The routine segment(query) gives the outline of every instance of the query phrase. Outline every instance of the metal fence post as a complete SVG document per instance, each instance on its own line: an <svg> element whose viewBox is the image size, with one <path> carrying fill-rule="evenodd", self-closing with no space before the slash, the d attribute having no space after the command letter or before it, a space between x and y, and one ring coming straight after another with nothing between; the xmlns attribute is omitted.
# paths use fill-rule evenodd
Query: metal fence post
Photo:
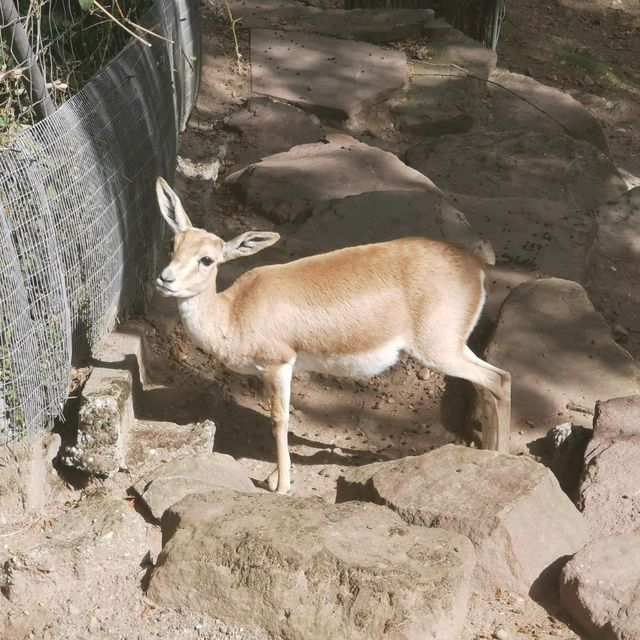
<svg viewBox="0 0 640 640"><path fill-rule="evenodd" d="M42 119L55 112L56 108L47 90L45 80L36 58L32 51L30 44L20 20L20 16L13 0L0 0L0 35L7 44L17 64L24 68L24 74L29 93L31 103L38 117Z"/></svg>

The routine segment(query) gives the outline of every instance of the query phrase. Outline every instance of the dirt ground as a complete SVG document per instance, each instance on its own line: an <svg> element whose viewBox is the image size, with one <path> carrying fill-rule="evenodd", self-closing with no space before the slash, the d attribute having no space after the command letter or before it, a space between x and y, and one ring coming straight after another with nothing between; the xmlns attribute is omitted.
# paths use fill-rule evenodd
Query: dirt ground
<svg viewBox="0 0 640 640"><path fill-rule="evenodd" d="M7 515L0 521L0 563L23 557L15 575L38 575L34 585L8 602L0 597L0 638L144 640L151 638L251 638L250 634L193 612L173 612L154 605L143 596L144 579L161 542L158 527L143 517L126 491L135 480L158 464L194 446L187 426L208 418L216 422L215 450L233 455L258 483L273 469L274 449L260 382L228 372L190 344L179 325L165 336L167 316L148 322L149 365L155 381L136 398L136 427L130 469L105 482L64 476L56 480L56 492L44 515L20 522ZM348 466L423 453L449 442L473 443L460 429L469 398L468 389L405 360L385 374L366 381L341 380L317 374L296 376L293 387L290 438L293 466L293 494L318 495L333 502L337 475ZM560 1L554 0L507 0L507 17L501 32L497 64L569 91L596 115L603 125L615 165L640 176L640 68L640 4L635 0ZM197 108L181 141L180 156L197 161L224 156L223 169L231 168L240 152L238 136L223 129L221 120L249 96L249 68L245 62L238 72L230 29L221 3L203 5L204 56L203 81ZM587 639L567 624L552 593L543 606L515 593L474 593L468 621L460 640L487 640L502 628L512 640ZM178 177L176 188L193 222L227 239L249 229L271 230L275 226L240 203L225 188L201 180ZM91 507L90 496L98 487L121 500L123 511L107 501L70 543L55 527ZM43 569L30 551L41 544L57 544L52 567ZM248 33L240 31L240 51L248 58ZM171 425L182 425L188 435L176 441ZM221 281L235 274L221 272ZM120 514L114 523L113 508Z"/></svg>

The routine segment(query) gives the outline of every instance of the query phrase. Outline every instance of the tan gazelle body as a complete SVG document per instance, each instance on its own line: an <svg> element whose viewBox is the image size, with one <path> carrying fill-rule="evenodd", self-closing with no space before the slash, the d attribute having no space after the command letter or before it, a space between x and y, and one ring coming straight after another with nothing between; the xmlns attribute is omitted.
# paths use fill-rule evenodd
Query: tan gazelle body
<svg viewBox="0 0 640 640"><path fill-rule="evenodd" d="M176 297L183 325L194 342L233 371L263 376L271 402L271 415L277 450L277 468L267 479L270 488L284 494L290 489L290 462L287 439L291 382L294 368L344 376L363 377L380 373L395 363L403 352L408 354L424 365L448 375L463 378L477 385L487 418L483 428L483 447L508 452L510 409L510 375L480 359L465 344L479 317L485 298L483 265L467 250L438 241L415 237L343 249L281 264L256 268L239 277L232 286L220 293L216 289L217 265L236 258L251 255L277 242L278 233L249 231L227 242L212 234L192 226L176 194L162 178L157 179L157 193L161 211L175 235L173 257L156 282L161 294Z"/></svg>

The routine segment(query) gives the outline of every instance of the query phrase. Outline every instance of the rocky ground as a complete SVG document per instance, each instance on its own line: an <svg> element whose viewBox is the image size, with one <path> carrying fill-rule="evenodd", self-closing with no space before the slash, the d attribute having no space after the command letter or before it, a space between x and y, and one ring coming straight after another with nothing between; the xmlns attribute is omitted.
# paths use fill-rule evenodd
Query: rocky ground
<svg viewBox="0 0 640 640"><path fill-rule="evenodd" d="M638 48L640 11L633 2L509 2L497 56L434 20L428 13L356 14L347 22L331 2L231 2L240 22L238 63L224 7L203 5L204 65L199 103L182 138L176 188L193 222L227 239L249 229L278 230L282 242L245 263L231 263L219 276L223 286L249 267L344 246L416 234L462 243L492 265L489 300L472 346L513 376L512 456L479 451L471 389L405 359L381 377L354 381L307 373L294 379L290 432L294 481L291 499L270 496L263 487L275 456L260 382L225 371L187 340L171 305L160 299L133 335L99 355L110 367L101 380L96 368L85 387L80 417L70 404L56 471L47 470L50 488L45 510L27 518L9 504L0 517L0 637L57 639L244 638L433 638L437 640L636 638L639 622L636 557L640 527L637 469L640 378L638 210L640 165ZM58 453L60 441L44 443L50 458ZM357 86L348 70L357 60Z"/></svg>

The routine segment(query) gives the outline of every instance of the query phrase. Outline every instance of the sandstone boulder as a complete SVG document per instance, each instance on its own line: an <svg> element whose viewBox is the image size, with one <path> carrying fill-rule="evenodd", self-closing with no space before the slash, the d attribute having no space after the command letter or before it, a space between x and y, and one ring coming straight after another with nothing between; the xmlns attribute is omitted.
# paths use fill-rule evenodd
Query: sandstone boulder
<svg viewBox="0 0 640 640"><path fill-rule="evenodd" d="M114 369L95 367L83 389L78 414L78 424L77 439L75 443L67 443L59 455L64 464L90 474L100 476L111 476L122 467L126 467L126 456L128 436L134 422L132 393L133 381L131 372L126 369Z"/></svg>
<svg viewBox="0 0 640 640"><path fill-rule="evenodd" d="M586 249L584 279L587 289L598 308L611 320L619 323L628 330L636 332L640 330L640 187L636 187L614 200L603 205L596 210L594 223Z"/></svg>
<svg viewBox="0 0 640 640"><path fill-rule="evenodd" d="M247 475L232 456L220 453L202 453L181 456L156 468L133 486L134 491L139 495L154 517L159 520L166 509L188 495L209 491L216 488L226 488L244 492L253 492L257 490Z"/></svg>
<svg viewBox="0 0 640 640"><path fill-rule="evenodd" d="M522 284L509 295L503 304L494 333L484 353L485 360L511 373L512 389L511 452L525 452L551 429L559 424L569 422L582 426L591 426L591 411L597 401L640 392L640 369L631 356L614 341L610 330L602 318L593 308L583 288L575 282L548 277Z"/></svg>
<svg viewBox="0 0 640 640"><path fill-rule="evenodd" d="M590 635L595 640L640 640L640 534L627 533L619 535L609 536L591 542L578 552L565 567L561 575L560 590L561 600L568 611Z"/></svg>
<svg viewBox="0 0 640 640"><path fill-rule="evenodd" d="M365 500L385 505L394 510L408 523L428 527L442 527L467 536L475 545L477 556L476 578L487 587L523 592L536 591L548 585L563 558L574 553L586 543L586 527L581 515L562 491L552 473L528 457L518 457L453 445L446 445L424 455L395 461L375 463L350 470L339 479L337 500Z"/></svg>
<svg viewBox="0 0 640 640"><path fill-rule="evenodd" d="M455 77L442 77L443 67L432 67L430 63L411 62L411 79L404 100L392 108L393 119L397 129L421 136L436 136L465 133L482 124L484 111L482 99L486 93L486 87L484 82L455 70L451 71Z"/></svg>
<svg viewBox="0 0 640 640"><path fill-rule="evenodd" d="M640 484L640 470L638 463L640 456L640 394L597 403L593 429L593 436L586 449L584 460L584 470L579 487L578 504L588 523L593 537L617 533L640 532L640 496L637 491Z"/></svg>
<svg viewBox="0 0 640 640"><path fill-rule="evenodd" d="M557 88L545 85L530 77L497 68L491 75L488 90L489 106L487 128L495 131L527 128L533 131L563 134L588 142L606 154L608 150L604 133L598 121L588 109L570 95Z"/></svg>
<svg viewBox="0 0 640 640"><path fill-rule="evenodd" d="M296 146L286 152L269 156L245 169L232 173L225 180L241 192L247 202L271 220L280 223L310 214L314 206L322 202L373 191L429 191L433 193L440 193L432 181L417 171L408 167L394 155L360 142L345 134L330 134L321 142Z"/></svg>
<svg viewBox="0 0 640 640"><path fill-rule="evenodd" d="M242 135L241 155L237 160L238 164L248 164L269 155L287 150L296 145L316 142L324 138L328 130L320 123L317 117L291 105L262 97L250 97L243 105L224 120L225 127L239 131Z"/></svg>
<svg viewBox="0 0 640 640"><path fill-rule="evenodd" d="M406 154L406 163L433 179L441 189L467 195L485 197L513 197L536 198L558 201L587 208L592 208L626 191L626 185L615 168L603 153L588 143L566 135L520 129L513 129L505 131L468 133L461 135L448 135L422 141L411 147Z"/></svg>
<svg viewBox="0 0 640 640"><path fill-rule="evenodd" d="M454 640L464 621L474 560L472 544L464 537L446 530L411 527L386 508L358 503L331 506L319 499L301 499L272 495L254 495L218 491L189 497L167 510L162 521L164 547L150 581L148 595L162 605L200 610L274 638L297 640L356 639L369 638Z"/></svg>
<svg viewBox="0 0 640 640"><path fill-rule="evenodd" d="M447 193L448 202L462 211L474 231L493 246L498 262L517 265L531 272L579 281L583 270L584 248L592 222L583 209L561 202L556 202L545 199L513 197L497 198L486 198Z"/></svg>
<svg viewBox="0 0 640 640"><path fill-rule="evenodd" d="M251 33L251 80L253 93L273 97L336 117L344 119L359 112L364 108L382 101L403 89L407 80L406 55L398 51L386 49L371 44L302 33L253 29Z"/></svg>
<svg viewBox="0 0 640 640"><path fill-rule="evenodd" d="M447 241L469 249L485 262L491 264L496 261L490 244L482 240L468 223L463 213L455 208L440 194L434 191L379 191L365 193L319 204L314 209L312 216L302 225L296 225L287 239L287 247L297 256L333 250L354 245L379 242L410 236L420 236Z"/></svg>

